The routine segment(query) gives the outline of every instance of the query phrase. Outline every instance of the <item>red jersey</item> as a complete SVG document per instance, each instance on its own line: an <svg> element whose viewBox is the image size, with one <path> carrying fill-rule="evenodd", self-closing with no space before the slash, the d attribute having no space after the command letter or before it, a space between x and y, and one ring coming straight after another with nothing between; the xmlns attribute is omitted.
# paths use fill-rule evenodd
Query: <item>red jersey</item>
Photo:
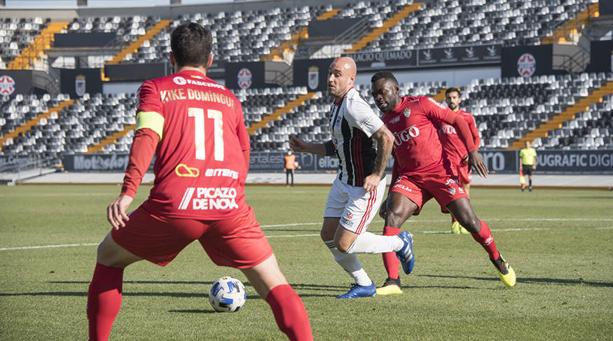
<svg viewBox="0 0 613 341"><path fill-rule="evenodd" d="M248 168L245 152L249 150L249 138L244 122L241 104L229 90L213 81L197 70L186 70L168 76L145 81L140 88L140 98L137 129L142 127L154 130L160 137L155 153L156 159L154 166L155 180L148 199L142 204L145 209L165 217L205 220L214 220L232 216L245 207L244 184ZM126 178L131 169L129 165ZM140 121L146 121L139 127ZM124 188L128 181L124 179ZM135 154L134 147L130 154ZM130 189L123 191L130 194Z"/></svg>
<svg viewBox="0 0 613 341"><path fill-rule="evenodd" d="M385 124L395 137L393 153L394 159L394 176L405 175L444 174L448 172L444 164L443 151L435 123L439 121L453 124L456 118L456 114L448 108L442 106L431 98L424 96L404 96L394 109L384 114L383 119Z"/></svg>
<svg viewBox="0 0 613 341"><path fill-rule="evenodd" d="M459 164L465 159L468 153L465 145L460 139L454 126L440 121L439 136L443 147L443 151L452 163ZM461 109L456 112L461 118L465 120L469 127L474 144L478 147L480 144L479 132L476 126L475 120L472 114Z"/></svg>

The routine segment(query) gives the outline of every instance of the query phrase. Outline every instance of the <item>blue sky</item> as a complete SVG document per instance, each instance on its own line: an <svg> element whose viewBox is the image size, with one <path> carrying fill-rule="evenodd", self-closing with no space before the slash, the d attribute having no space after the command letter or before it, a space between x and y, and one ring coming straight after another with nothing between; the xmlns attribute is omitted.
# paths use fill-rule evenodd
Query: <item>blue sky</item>
<svg viewBox="0 0 613 341"><path fill-rule="evenodd" d="M11 8L72 8L76 7L76 0L6 0L6 7ZM132 0L128 1L122 0L88 0L89 7L137 7L152 6L167 5L171 2L168 0ZM182 0L182 4L195 4L210 3L231 2L231 0Z"/></svg>

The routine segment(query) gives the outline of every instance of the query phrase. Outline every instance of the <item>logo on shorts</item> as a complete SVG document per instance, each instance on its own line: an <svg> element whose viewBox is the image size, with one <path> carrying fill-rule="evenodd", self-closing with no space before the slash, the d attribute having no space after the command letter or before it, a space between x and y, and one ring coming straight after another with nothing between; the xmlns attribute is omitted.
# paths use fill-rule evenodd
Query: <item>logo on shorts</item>
<svg viewBox="0 0 613 341"><path fill-rule="evenodd" d="M173 78L173 82L178 85L184 85L188 82L184 78L180 76L177 76Z"/></svg>
<svg viewBox="0 0 613 341"><path fill-rule="evenodd" d="M408 192L412 192L412 189L409 187L400 183L396 183L393 187L395 189L397 189Z"/></svg>
<svg viewBox="0 0 613 341"><path fill-rule="evenodd" d="M345 217L346 219L351 220L353 219L353 214L351 212L347 212L346 216Z"/></svg>

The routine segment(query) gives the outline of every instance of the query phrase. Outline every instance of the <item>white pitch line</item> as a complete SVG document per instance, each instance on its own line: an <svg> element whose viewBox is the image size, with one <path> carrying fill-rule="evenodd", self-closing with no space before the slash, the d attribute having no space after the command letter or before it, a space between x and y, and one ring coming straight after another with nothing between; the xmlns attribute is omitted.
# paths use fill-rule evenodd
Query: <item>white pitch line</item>
<svg viewBox="0 0 613 341"><path fill-rule="evenodd" d="M316 223L310 222L312 223L300 223L282 224L265 225L261 225L262 228L269 227L282 227L299 226L316 225L320 225L323 223L319 222L314 222Z"/></svg>
<svg viewBox="0 0 613 341"><path fill-rule="evenodd" d="M64 244L42 245L32 246L10 247L0 248L0 251L6 251L29 250L38 249L61 248L76 247L95 246L100 243L78 243L76 244ZM521 232L544 231L554 230L554 228L504 228L502 229L491 229L495 232ZM300 234L278 235L268 235L267 238L287 238L310 237L317 237L321 235L318 233L311 234ZM414 234L452 234L448 231L444 230L430 230L428 231L418 231L412 233ZM261 227L268 226L273 226L277 227L286 226L298 226L320 224L318 223L297 223L295 224L273 225L264 225ZM580 227L584 229L605 230L613 230L613 226L607 226L603 227Z"/></svg>
<svg viewBox="0 0 613 341"><path fill-rule="evenodd" d="M275 235L265 236L268 238L285 238L304 237L309 237L320 236L320 234L318 233L316 234L304 234L286 235Z"/></svg>

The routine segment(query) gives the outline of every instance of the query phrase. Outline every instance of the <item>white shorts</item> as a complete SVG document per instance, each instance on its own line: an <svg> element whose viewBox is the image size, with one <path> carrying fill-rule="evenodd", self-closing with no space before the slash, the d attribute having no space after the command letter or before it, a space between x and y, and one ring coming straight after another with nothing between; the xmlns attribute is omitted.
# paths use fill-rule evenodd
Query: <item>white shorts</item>
<svg viewBox="0 0 613 341"><path fill-rule="evenodd" d="M362 187L352 186L342 182L336 178L329 193L326 206L324 213L324 217L335 218L340 218L340 225L347 230L359 234L366 231L368 226L377 214L383 199L386 185L385 178L381 180L375 191L368 192Z"/></svg>

